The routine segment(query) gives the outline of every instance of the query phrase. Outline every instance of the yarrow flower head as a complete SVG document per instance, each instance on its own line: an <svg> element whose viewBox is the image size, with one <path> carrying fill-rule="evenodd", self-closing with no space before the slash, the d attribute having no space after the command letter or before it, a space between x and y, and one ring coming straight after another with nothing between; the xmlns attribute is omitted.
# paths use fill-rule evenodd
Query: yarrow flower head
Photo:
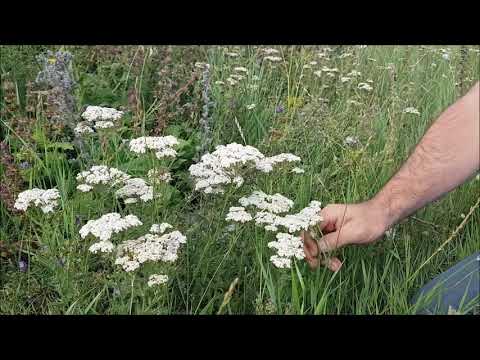
<svg viewBox="0 0 480 360"><path fill-rule="evenodd" d="M293 233L297 232L301 230L308 230L312 226L317 224L323 220L321 216L320 217L321 203L318 201L311 201L309 205L296 214L289 214L284 217L278 217L273 224L275 226L281 226L287 229L289 233Z"/></svg>
<svg viewBox="0 0 480 360"><path fill-rule="evenodd" d="M241 168L253 164L264 157L262 153L252 146L245 146L236 143L232 143L227 145L219 145L214 152L205 154L201 157L201 161L190 166L189 171L195 182L195 190L200 190L206 193L214 193L223 192L222 186L233 183L239 186L243 183L243 178L236 174L236 168Z"/></svg>
<svg viewBox="0 0 480 360"><path fill-rule="evenodd" d="M130 151L141 154L145 154L147 150L153 150L157 158L160 159L164 157L174 157L178 154L173 148L174 146L179 144L178 140L173 136L169 135L164 137L152 137L150 136L137 138L130 141L129 146Z"/></svg>
<svg viewBox="0 0 480 360"><path fill-rule="evenodd" d="M93 253L99 253L97 252L106 253L111 253L114 249L115 248L114 244L110 241L106 240L107 241L100 241L93 244L89 247L89 251Z"/></svg>
<svg viewBox="0 0 480 360"><path fill-rule="evenodd" d="M351 72L346 75L349 77L354 77L361 76L361 72L360 72L356 70L352 70Z"/></svg>
<svg viewBox="0 0 480 360"><path fill-rule="evenodd" d="M358 84L358 89L364 90L367 91L371 91L373 89L371 85L367 83L366 83L363 82Z"/></svg>
<svg viewBox="0 0 480 360"><path fill-rule="evenodd" d="M83 122L78 122L75 128L74 127L74 132L79 135L85 134L94 133L94 131L92 127L86 122L85 122L81 121Z"/></svg>
<svg viewBox="0 0 480 360"><path fill-rule="evenodd" d="M282 60L282 58L278 56L265 56L264 59L265 60L272 62L278 62Z"/></svg>
<svg viewBox="0 0 480 360"><path fill-rule="evenodd" d="M276 54L280 53L279 52L279 50L272 48L266 48L264 49L261 50L267 55Z"/></svg>
<svg viewBox="0 0 480 360"><path fill-rule="evenodd" d="M347 136L344 141L344 144L348 146L355 146L359 144L359 140L358 137L352 136Z"/></svg>
<svg viewBox="0 0 480 360"><path fill-rule="evenodd" d="M152 287L158 285L162 285L168 282L168 278L169 279L167 275L159 274L151 274L149 278L148 283L147 283L149 287Z"/></svg>
<svg viewBox="0 0 480 360"><path fill-rule="evenodd" d="M116 191L115 194L118 198L123 198L125 203L128 204L135 203L142 199L143 203L153 199L153 186L148 185L143 179L139 178L132 178L127 180L126 179L124 186Z"/></svg>
<svg viewBox="0 0 480 360"><path fill-rule="evenodd" d="M88 106L82 116L85 120L89 122L102 121L114 121L119 120L123 116L124 112L111 108L106 107L92 106Z"/></svg>
<svg viewBox="0 0 480 360"><path fill-rule="evenodd" d="M260 226L264 226L265 230L272 231L277 231L279 227L283 227L290 233L295 233L302 230L306 230L322 221L322 217L320 215L321 203L317 201L311 201L309 205L298 213L290 214L283 216L279 214L289 211L293 204L293 202L279 194L275 194L276 201L269 202L262 199L264 198L256 192L255 192L247 198L241 198L239 201L242 206L246 207L253 204L259 211L254 216L255 223Z"/></svg>
<svg viewBox="0 0 480 360"><path fill-rule="evenodd" d="M150 229L149 232L153 234L163 234L167 229L172 228L174 227L168 223L163 223L159 224L153 224Z"/></svg>
<svg viewBox="0 0 480 360"><path fill-rule="evenodd" d="M289 268L291 265L291 258L304 259L303 244L297 233L302 230L306 230L324 220L320 217L321 203L317 201L311 201L309 205L297 213L282 216L280 214L288 211L293 207L293 202L280 194L268 195L260 191L255 191L250 196L241 198L238 202L243 206L239 207L231 207L227 215L226 220L245 223L252 220L252 215L245 210L246 207L253 206L258 210L253 218L257 226L262 226L267 231L276 232L277 241L268 243L268 247L276 249L277 253L270 258L271 262L278 268ZM278 232L280 227L285 228L288 233L282 232Z"/></svg>
<svg viewBox="0 0 480 360"><path fill-rule="evenodd" d="M248 69L244 67L236 67L235 66L234 71L239 72L248 73Z"/></svg>
<svg viewBox="0 0 480 360"><path fill-rule="evenodd" d="M245 77L243 75L237 74L233 74L229 76L231 77L229 78L232 78L238 81L243 80Z"/></svg>
<svg viewBox="0 0 480 360"><path fill-rule="evenodd" d="M305 170L301 168L297 167L295 167L290 171L293 173L297 174L301 174L305 173Z"/></svg>
<svg viewBox="0 0 480 360"><path fill-rule="evenodd" d="M256 148L248 145L246 146L236 143L232 143L227 145L219 145L214 152L203 155L199 163L190 166L189 171L195 182L195 190L202 191L207 194L214 193L224 193L224 185L235 184L237 188L244 183L243 172L255 170L259 170L263 172L269 172L273 170L273 166L286 162L300 161L300 158L292 154L285 153L270 157L266 157Z"/></svg>
<svg viewBox="0 0 480 360"><path fill-rule="evenodd" d="M407 113L411 114L420 115L420 113L416 108L412 107L408 107L403 110L403 113Z"/></svg>
<svg viewBox="0 0 480 360"><path fill-rule="evenodd" d="M246 211L244 207L230 207L228 212L226 218L227 221L231 221L244 223L252 220L253 219L251 215Z"/></svg>
<svg viewBox="0 0 480 360"><path fill-rule="evenodd" d="M152 169L148 171L147 176L148 180L152 183L163 182L169 183L172 179L172 177L171 173L165 170L157 169Z"/></svg>
<svg viewBox="0 0 480 360"><path fill-rule="evenodd" d="M276 250L278 254L271 256L270 260L276 267L281 268L291 268L291 259L294 258L301 260L305 257L303 249L303 243L300 237L289 234L283 233L277 233L276 237L278 241L269 242L267 246Z"/></svg>
<svg viewBox="0 0 480 360"><path fill-rule="evenodd" d="M88 106L84 112L81 116L85 121L78 123L74 130L78 134L83 134L90 133L94 132L93 128L98 129L102 129L111 128L115 126L115 122L119 120L125 113L112 108L96 106Z"/></svg>
<svg viewBox="0 0 480 360"><path fill-rule="evenodd" d="M181 245L182 244L186 243L186 237L178 231L174 231L163 235L155 234L147 234L136 239L124 242L118 246L118 252L115 264L120 265L127 272L137 270L140 266L140 265L148 261L155 262L161 261L166 262L174 262L178 257L177 253Z"/></svg>
<svg viewBox="0 0 480 360"><path fill-rule="evenodd" d="M114 233L118 233L132 227L139 226L143 223L134 215L127 215L124 217L117 213L109 213L104 215L98 219L94 220L90 220L81 228L79 232L82 239L87 237L90 234L95 237L100 239L102 241L108 241Z"/></svg>
<svg viewBox="0 0 480 360"><path fill-rule="evenodd" d="M229 85L233 86L237 84L239 82L233 78L231 76L227 78L226 81L227 81Z"/></svg>
<svg viewBox="0 0 480 360"><path fill-rule="evenodd" d="M80 183L77 187L78 191L87 192L91 190L98 185L105 185L113 187L119 184L122 184L130 178L130 176L120 170L103 165L95 165L97 166L92 166L89 170L80 172L76 177L76 181Z"/></svg>
<svg viewBox="0 0 480 360"><path fill-rule="evenodd" d="M266 157L258 161L256 165L257 170L267 173L272 171L274 166L283 163L297 162L301 161L301 158L293 154L289 153L282 153L277 155L269 157Z"/></svg>
<svg viewBox="0 0 480 360"><path fill-rule="evenodd" d="M53 212L58 205L58 200L60 197L60 193L56 188L45 190L37 188L32 188L34 189L24 191L19 194L14 205L14 208L21 211L25 211L32 205L38 207L40 207L43 213L48 213Z"/></svg>
<svg viewBox="0 0 480 360"><path fill-rule="evenodd" d="M243 197L239 199L239 203L244 207L253 206L260 210L270 212L276 214L288 212L294 205L293 201L289 199L278 193L272 195L268 195L261 191L254 191L251 195L247 197Z"/></svg>

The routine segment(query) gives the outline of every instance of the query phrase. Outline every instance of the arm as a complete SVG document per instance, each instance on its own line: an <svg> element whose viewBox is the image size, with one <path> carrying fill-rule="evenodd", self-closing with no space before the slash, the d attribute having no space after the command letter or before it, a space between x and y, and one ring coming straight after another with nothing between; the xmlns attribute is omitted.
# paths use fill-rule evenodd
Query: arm
<svg viewBox="0 0 480 360"><path fill-rule="evenodd" d="M388 228L427 204L439 198L464 182L480 168L480 120L479 115L480 87L479 82L464 96L442 113L425 134L408 159L400 169L377 194L374 198L359 204L337 204L329 205L322 210L323 221L320 226L324 235L317 244L308 233L302 234L306 259L312 267L317 267L322 262L334 271L340 269L341 263L337 258L321 260L318 255L348 244L364 244L372 242L381 237Z"/></svg>
<svg viewBox="0 0 480 360"><path fill-rule="evenodd" d="M442 113L429 129L416 147L411 155L400 169L374 198L373 201L378 203L386 212L385 225L387 229L395 223L401 220L427 204L437 199L463 183L479 169L480 160L479 155L480 148L479 131L479 104L480 100L479 83L477 83L467 94Z"/></svg>

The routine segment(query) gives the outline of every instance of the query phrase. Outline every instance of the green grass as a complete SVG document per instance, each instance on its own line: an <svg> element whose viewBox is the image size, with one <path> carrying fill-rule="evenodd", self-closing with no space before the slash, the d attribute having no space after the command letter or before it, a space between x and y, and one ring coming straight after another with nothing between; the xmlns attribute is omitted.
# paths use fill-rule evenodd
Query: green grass
<svg viewBox="0 0 480 360"><path fill-rule="evenodd" d="M226 212L242 196L256 189L271 193L279 192L295 201L295 209L300 209L313 200L320 200L322 204L363 201L375 194L402 163L433 120L463 93L457 83L463 82L465 91L479 79L480 54L470 51L462 64L459 47L451 47L450 61L446 61L436 47L370 46L362 49L350 46L335 47L331 60L317 58L317 47L281 47L281 57L287 61L274 65L258 62L256 47L238 47L236 59L225 56L222 47L198 48L173 47L170 65L162 68L162 59L136 47L125 48L117 55L99 55L87 47L65 47L75 55L73 70L77 83L76 96L79 107L90 105L124 107L127 111L122 128L102 139L95 138L88 142L77 160L69 160L67 152L53 149L69 139L53 138L47 130L47 117L40 110L29 116L25 110L27 81L33 81L39 69L33 57L46 47L24 47L2 46L1 77L15 83L18 104L13 112L2 112L1 132L17 162L28 160L32 166L23 172L24 188L57 186L62 195L60 210L48 216L35 211L13 216L0 202L0 244L10 251L0 257L0 314L216 314L221 307L222 314L410 314L415 310L409 301L418 289L434 276L480 248L480 210L476 210L454 239L423 267L418 269L452 233L478 198L480 181L472 180L395 227L395 235L368 246L343 248L337 253L346 263L336 275L323 268L311 272L305 263L297 261L291 269L279 270L268 261L271 254L267 244L274 236L252 225L236 225L234 231L227 231ZM198 122L201 113L200 80L169 110L172 115L164 132L185 140L175 161L169 165L176 181L158 189L161 198L146 204L127 205L123 210L110 192L82 194L76 191L75 174L96 164L107 164L137 176L144 176L152 163L152 158L135 156L121 143L123 139L149 134L154 126L161 102L155 92L159 82L171 81L173 92L185 84L196 61L208 62L211 66L213 145L244 142L234 120L238 120L246 142L267 154L291 152L301 157L305 174L293 176L285 172L258 176L236 191L212 198L194 192L186 169L195 160L195 149L201 138ZM152 223L169 222L188 237L176 263L165 269L170 277L167 287L147 288L145 276L158 268L152 265L134 277L119 271L110 261L86 251L92 240L81 240L78 225L112 211L136 214L145 225L120 236L121 240L143 235ZM355 83L373 80L371 93L359 90L353 85L323 76L321 80L312 72L324 66L337 67L342 77L354 69L363 73ZM245 66L250 73L234 87L214 84L218 80L226 81L234 66ZM27 115L35 121L30 139L14 129L15 118ZM128 100L128 89L139 88L141 112L135 112ZM361 146L353 148L343 145L346 136L358 136ZM236 277L240 279L229 301L222 306L225 294ZM28 270L20 273L17 263L20 258L28 259ZM422 115L403 114L402 110L410 105L417 108ZM178 109L186 103L194 110L182 112ZM302 68L312 60L319 62L310 69ZM393 63L395 75L384 67ZM7 107L4 91L0 105ZM274 111L279 104L285 109L280 113ZM245 109L251 103L257 104L254 110ZM339 58L342 53L352 53L350 57ZM361 105L350 104L347 100L357 100Z"/></svg>

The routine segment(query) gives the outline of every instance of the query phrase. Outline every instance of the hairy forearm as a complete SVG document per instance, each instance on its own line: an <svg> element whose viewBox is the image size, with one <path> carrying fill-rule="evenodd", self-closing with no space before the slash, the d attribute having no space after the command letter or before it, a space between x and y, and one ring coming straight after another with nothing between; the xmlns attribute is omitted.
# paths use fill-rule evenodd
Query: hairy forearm
<svg viewBox="0 0 480 360"><path fill-rule="evenodd" d="M480 168L479 149L480 145L479 134L479 104L480 100L479 83L477 83L467 94L442 113L425 134L408 159L400 169L371 201L383 208L385 212L385 227L387 228L431 202L439 198L464 182Z"/></svg>

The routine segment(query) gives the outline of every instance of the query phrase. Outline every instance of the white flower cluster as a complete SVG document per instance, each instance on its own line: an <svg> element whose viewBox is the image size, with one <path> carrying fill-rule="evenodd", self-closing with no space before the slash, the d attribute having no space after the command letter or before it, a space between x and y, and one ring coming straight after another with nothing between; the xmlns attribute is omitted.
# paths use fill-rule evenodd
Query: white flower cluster
<svg viewBox="0 0 480 360"><path fill-rule="evenodd" d="M293 173L297 174L301 174L305 173L305 170L301 168L297 167L295 167L290 171Z"/></svg>
<svg viewBox="0 0 480 360"><path fill-rule="evenodd" d="M373 89L371 85L367 83L363 82L362 82L358 84L358 89L364 90L367 91L371 91Z"/></svg>
<svg viewBox="0 0 480 360"><path fill-rule="evenodd" d="M203 62L196 62L194 65L194 67L199 69L204 70L207 68L210 68L210 64Z"/></svg>
<svg viewBox="0 0 480 360"><path fill-rule="evenodd" d="M248 69L244 67L238 66L240 67L236 67L235 66L234 71L239 72L248 73Z"/></svg>
<svg viewBox="0 0 480 360"><path fill-rule="evenodd" d="M287 229L288 233L293 233L297 232L301 230L308 230L309 227L313 226L322 221L322 217L320 216L321 204L319 201L311 201L310 204L299 212L294 214L289 214L283 217L277 216L272 226L276 227L281 226Z"/></svg>
<svg viewBox="0 0 480 360"><path fill-rule="evenodd" d="M106 107L94 106L88 106L82 116L85 120L89 122L104 121L117 121L123 116L124 112L111 108Z"/></svg>
<svg viewBox="0 0 480 360"><path fill-rule="evenodd" d="M416 108L412 107L408 107L403 110L403 113L407 113L411 114L420 115L420 113Z"/></svg>
<svg viewBox="0 0 480 360"><path fill-rule="evenodd" d="M344 140L344 145L349 146L355 146L359 144L360 142L358 138L359 137L353 136L347 136Z"/></svg>
<svg viewBox="0 0 480 360"><path fill-rule="evenodd" d="M301 158L297 156L290 153L283 153L270 157L266 157L256 162L256 169L266 173L272 172L274 166L283 163L296 162L301 161Z"/></svg>
<svg viewBox="0 0 480 360"><path fill-rule="evenodd" d="M164 182L169 183L172 179L171 173L167 171L158 169L152 169L148 171L147 176L147 177L151 183L162 182Z"/></svg>
<svg viewBox="0 0 480 360"><path fill-rule="evenodd" d="M89 126L86 122L79 122L74 129L74 131L75 133L80 135L83 134L93 133L94 132L93 128Z"/></svg>
<svg viewBox="0 0 480 360"><path fill-rule="evenodd" d="M352 70L351 72L346 75L349 77L354 77L361 76L361 72L360 72L356 70Z"/></svg>
<svg viewBox="0 0 480 360"><path fill-rule="evenodd" d="M239 203L244 207L253 206L262 211L270 212L276 214L288 212L293 206L294 202L291 200L278 193L272 195L268 195L261 191L254 191L251 195L247 197L243 197L239 199Z"/></svg>
<svg viewBox="0 0 480 360"><path fill-rule="evenodd" d="M301 260L305 257L303 249L303 244L301 238L297 236L289 234L283 233L277 233L276 237L277 241L270 242L266 245L270 248L276 248L277 254L270 257L271 262L278 268L291 268L291 259L294 258Z"/></svg>
<svg viewBox="0 0 480 360"><path fill-rule="evenodd" d="M240 198L239 202L243 207L231 207L226 219L227 220L246 222L252 220L252 215L247 212L244 207L253 206L258 210L253 217L257 225L264 226L265 230L277 232L279 227L283 227L290 233L295 233L301 230L309 230L307 229L323 220L319 214L321 209L321 203L317 201L311 201L309 205L298 213L282 216L277 214L285 213L293 207L293 201L280 194L268 195L260 191L255 191L250 196Z"/></svg>
<svg viewBox="0 0 480 360"><path fill-rule="evenodd" d="M149 136L136 138L131 140L129 144L129 149L133 152L142 154L146 153L147 149L155 151L155 154L158 159L165 157L174 157L178 154L172 147L179 144L178 140L173 136L169 135L162 137L155 137Z"/></svg>
<svg viewBox="0 0 480 360"><path fill-rule="evenodd" d="M111 241L107 240L103 241L100 241L93 244L89 247L89 251L95 254L99 252L106 253L110 253L114 250L115 246L114 245Z"/></svg>
<svg viewBox="0 0 480 360"><path fill-rule="evenodd" d="M245 78L245 76L240 74L231 74L226 80L229 84L229 85L233 86L237 84L237 83ZM235 70L234 71L247 73L248 71L246 68L242 67L237 67L233 69ZM217 81L216 84L220 84L224 82L221 81Z"/></svg>
<svg viewBox="0 0 480 360"><path fill-rule="evenodd" d="M53 212L58 205L58 201L57 201L60 197L59 191L54 188L45 190L37 188L32 188L34 189L24 191L19 194L13 207L18 210L25 211L33 204L34 206L40 207L44 214L45 213Z"/></svg>
<svg viewBox="0 0 480 360"><path fill-rule="evenodd" d="M227 221L231 221L244 223L252 220L252 216L247 212L246 211L244 207L230 207L228 212L226 218Z"/></svg>
<svg viewBox="0 0 480 360"><path fill-rule="evenodd" d="M103 185L114 186L123 183L129 179L131 179L129 175L115 168L110 168L104 165L98 165L96 166L92 166L89 170L80 172L76 178L77 182L82 183L77 186L78 191L87 192L92 190L95 185Z"/></svg>
<svg viewBox="0 0 480 360"><path fill-rule="evenodd" d="M272 48L266 48L261 50L262 51L263 59L264 60L272 62L277 62L282 61L282 58L279 56L275 56L280 53L279 50Z"/></svg>
<svg viewBox="0 0 480 360"><path fill-rule="evenodd" d="M282 60L282 58L278 56L266 56L262 59L272 62L278 62Z"/></svg>
<svg viewBox="0 0 480 360"><path fill-rule="evenodd" d="M278 54L279 52L279 50L272 48L266 48L261 50L267 55Z"/></svg>
<svg viewBox="0 0 480 360"><path fill-rule="evenodd" d="M174 262L178 257L177 253L180 247L180 245L186 242L186 237L178 231L174 231L163 235L149 233L134 240L131 240L124 242L118 246L118 254L114 264L121 265L123 269L128 272L133 271L139 268L141 264L148 261L157 262L157 261L170 262Z"/></svg>
<svg viewBox="0 0 480 360"><path fill-rule="evenodd" d="M104 215L98 219L94 220L89 220L79 231L81 238L86 238L90 234L100 239L100 241L108 241L114 233L118 233L122 231L127 230L128 228L142 225L142 222L134 215L127 215L124 217L117 213L109 213Z"/></svg>
<svg viewBox="0 0 480 360"><path fill-rule="evenodd" d="M223 192L221 186L226 184L235 183L240 187L243 182L243 178L236 175L236 168L240 168L256 162L264 157L262 153L252 146L245 146L235 143L225 145L219 145L214 152L202 155L200 162L189 167L189 171L195 182L195 190L201 190L207 193L214 193Z"/></svg>
<svg viewBox="0 0 480 360"><path fill-rule="evenodd" d="M339 69L337 68L328 68L327 66L323 66L321 70L322 72L331 73L338 73L339 71Z"/></svg>
<svg viewBox="0 0 480 360"><path fill-rule="evenodd" d="M111 108L106 107L92 106L88 106L85 111L81 116L86 121L79 122L74 130L77 134L81 134L90 133L94 132L93 128L97 129L101 129L110 128L115 126L115 122L123 116L124 112Z"/></svg>
<svg viewBox="0 0 480 360"><path fill-rule="evenodd" d="M142 178L132 178L126 180L124 186L117 190L114 194L119 198L124 199L125 204L129 204L136 203L140 200L146 202L153 199L153 186L149 186Z"/></svg>
<svg viewBox="0 0 480 360"><path fill-rule="evenodd" d="M285 162L300 161L301 159L297 156L285 153L270 157L266 157L256 148L248 145L246 146L237 143L233 143L226 145L219 145L214 152L203 155L199 163L190 166L189 171L195 182L195 190L199 190L205 193L224 193L223 185L234 184L238 187L242 185L244 180L240 172L255 169L264 172L269 172L273 170L273 166Z"/></svg>
<svg viewBox="0 0 480 360"><path fill-rule="evenodd" d="M151 274L147 283L149 287L151 287L157 285L162 285L168 282L168 275L158 274Z"/></svg>
<svg viewBox="0 0 480 360"><path fill-rule="evenodd" d="M150 229L149 232L153 234L163 234L167 229L172 228L174 227L168 223L163 223L159 224L153 224Z"/></svg>

